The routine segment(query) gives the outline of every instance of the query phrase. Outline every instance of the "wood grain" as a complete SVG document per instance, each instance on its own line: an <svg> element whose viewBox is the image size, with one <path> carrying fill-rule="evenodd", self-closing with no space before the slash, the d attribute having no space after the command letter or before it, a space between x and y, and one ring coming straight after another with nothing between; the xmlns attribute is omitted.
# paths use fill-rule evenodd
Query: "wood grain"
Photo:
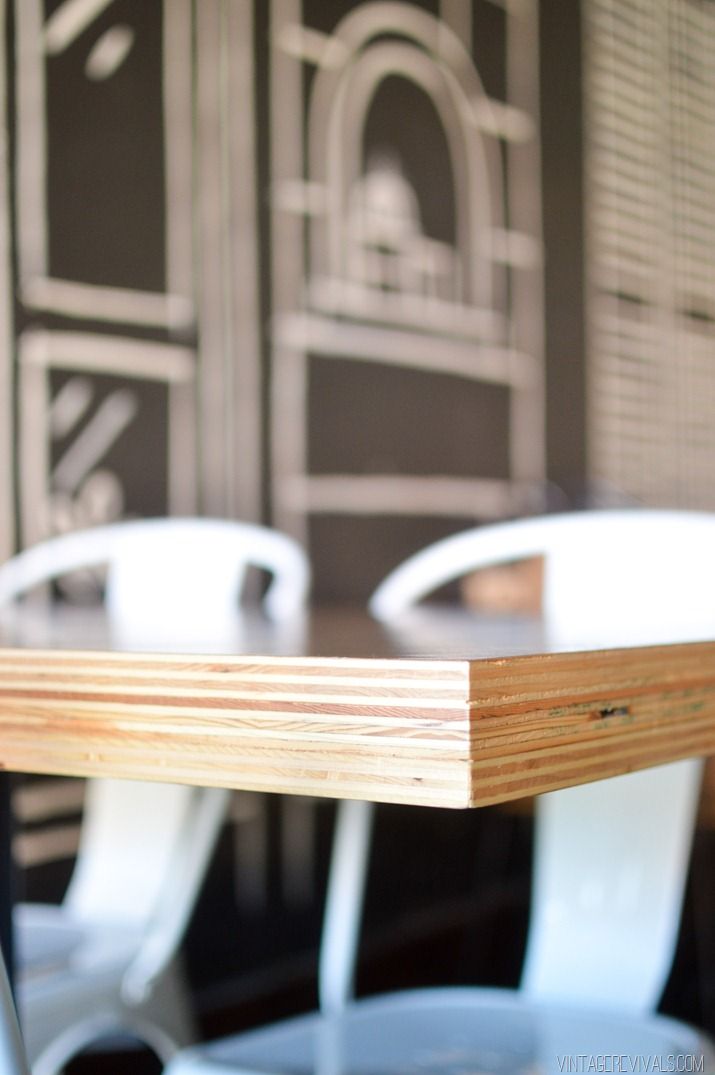
<svg viewBox="0 0 715 1075"><path fill-rule="evenodd" d="M644 767L688 755L715 752L715 642L650 648L468 660L160 656L76 651L0 649L0 765L6 769L40 773L144 778L251 789L453 807L484 805Z"/></svg>

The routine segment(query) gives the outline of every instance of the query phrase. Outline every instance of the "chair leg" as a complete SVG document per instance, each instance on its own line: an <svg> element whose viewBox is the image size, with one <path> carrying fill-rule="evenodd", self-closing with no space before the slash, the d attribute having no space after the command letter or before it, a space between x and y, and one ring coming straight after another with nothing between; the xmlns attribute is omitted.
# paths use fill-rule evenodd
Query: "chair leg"
<svg viewBox="0 0 715 1075"><path fill-rule="evenodd" d="M293 907L308 907L315 895L315 867L316 821L317 802L314 798L297 796L283 798L281 805L281 875L283 895L287 904Z"/></svg>
<svg viewBox="0 0 715 1075"><path fill-rule="evenodd" d="M0 959L0 1005L2 1009L0 1020L0 1069L8 1075L30 1075L30 1070L27 1061L17 1018L14 1002L4 963Z"/></svg>
<svg viewBox="0 0 715 1075"><path fill-rule="evenodd" d="M148 1028L156 1027L162 1040L166 1038L167 1046L163 1047L159 1041L155 1045L149 1032L140 1036L150 1043L164 1060L168 1058L165 1053L171 1054L181 1048L185 1048L198 1040L198 1030L180 961L175 960L162 975L159 986L137 1012L136 1017L146 1024Z"/></svg>
<svg viewBox="0 0 715 1075"><path fill-rule="evenodd" d="M319 971L319 997L321 1010L327 1014L341 1011L353 995L354 975L358 941L362 920L363 903L375 810L375 803L348 800L338 803L320 952Z"/></svg>
<svg viewBox="0 0 715 1075"><path fill-rule="evenodd" d="M269 823L266 796L260 793L246 792L235 792L231 798L230 817L232 824L235 870L234 879L234 897L237 906L246 913L263 913L266 909L268 898L268 871Z"/></svg>

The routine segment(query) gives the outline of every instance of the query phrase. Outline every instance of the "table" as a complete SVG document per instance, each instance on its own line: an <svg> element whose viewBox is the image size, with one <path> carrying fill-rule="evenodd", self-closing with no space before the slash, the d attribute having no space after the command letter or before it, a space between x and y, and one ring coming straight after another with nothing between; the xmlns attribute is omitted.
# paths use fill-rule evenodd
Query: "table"
<svg viewBox="0 0 715 1075"><path fill-rule="evenodd" d="M316 615L293 632L276 634L264 622L248 620L233 649L248 655L186 653L174 655L114 650L104 621L86 613L35 612L31 608L0 622L0 756L0 768L38 773L143 778L279 792L360 798L419 805L474 807L567 786L699 753L715 752L715 642L574 652L551 650L537 623L416 610L391 633L382 632L364 616L334 611ZM0 914L7 928L10 908L6 903Z"/></svg>
<svg viewBox="0 0 715 1075"><path fill-rule="evenodd" d="M249 620L235 647L254 655L159 654L113 651L100 613L25 610L0 620L0 765L3 769L36 773L152 779L257 790L461 808L480 806L597 779L696 754L715 752L715 642L574 652L550 651L537 622L484 618L442 610L416 610L389 634L355 611L323 610L288 634L278 634L260 619Z"/></svg>

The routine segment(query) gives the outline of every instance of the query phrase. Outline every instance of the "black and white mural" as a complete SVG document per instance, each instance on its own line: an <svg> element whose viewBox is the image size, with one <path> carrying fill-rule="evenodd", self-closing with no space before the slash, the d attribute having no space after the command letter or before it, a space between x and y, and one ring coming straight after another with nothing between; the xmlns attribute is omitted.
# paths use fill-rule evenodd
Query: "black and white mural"
<svg viewBox="0 0 715 1075"><path fill-rule="evenodd" d="M316 589L321 596L364 596L385 570L420 541L461 524L539 509L544 481L542 304L539 175L537 7L531 0L355 3L156 0L19 0L9 14L9 128L13 211L5 191L7 299L16 321L7 335L0 392L7 440L2 482L5 552L53 533L136 514L201 512L269 521L306 541L316 563Z"/></svg>
<svg viewBox="0 0 715 1075"><path fill-rule="evenodd" d="M538 142L537 11L535 4L447 3L416 6L408 3L329 4L275 0L271 10L271 227L273 247L271 454L273 507L277 524L325 550L325 585L337 591L375 535L375 581L388 566L377 550L399 560L405 533L418 545L419 521L432 520L431 530L537 509L544 479Z"/></svg>
<svg viewBox="0 0 715 1075"><path fill-rule="evenodd" d="M13 117L18 328L14 358L18 537L23 546L52 533L136 514L195 511L197 506L196 423L197 360L192 246L191 13L188 3L171 3L170 19L158 6L127 2L42 2L16 3L14 26L15 113Z"/></svg>

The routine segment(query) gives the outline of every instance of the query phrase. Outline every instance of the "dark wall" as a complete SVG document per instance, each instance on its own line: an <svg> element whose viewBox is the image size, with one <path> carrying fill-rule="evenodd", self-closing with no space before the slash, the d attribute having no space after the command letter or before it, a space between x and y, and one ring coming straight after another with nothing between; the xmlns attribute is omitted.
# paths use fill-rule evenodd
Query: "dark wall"
<svg viewBox="0 0 715 1075"><path fill-rule="evenodd" d="M495 335L453 324L479 305L464 289L483 253L464 244L465 205L487 197L482 190L466 189L446 133L447 98L401 75L387 75L376 90L359 133L359 182L390 168L414 203L409 255L375 238L369 252L412 270L422 256L465 262L429 283L446 299L438 326L425 282L394 285L368 280L357 299L357 312L340 301L328 318L332 343L311 332L282 344L277 326L285 313L325 317L310 298L318 276L312 218L281 211L280 141L272 132L281 85L272 80L267 3L240 7L250 39L250 95L232 92L248 61L243 28L223 27L214 2L170 6L185 76L167 92L167 23L160 3L119 0L52 49L31 26L52 28L57 0L29 0L10 11L8 31L16 352L12 359L16 456L3 464L14 474L18 542L32 542L48 532L106 521L117 516L199 511L264 519L305 541L315 565L315 595L322 600L363 600L386 572L416 548L446 533L480 522L582 502L585 496L580 47L579 5L542 0L537 39L519 45L530 64L540 46L541 98L511 100L506 9L484 0L465 5L462 66L480 79L486 99L535 117L541 107L541 175L536 167L538 139L488 132L468 133L503 171L502 188L492 187L490 228L527 236L535 251L533 264L494 264L494 306L504 324ZM533 309L524 313L524 295L540 273L540 242L517 189L542 182L547 394L528 420L533 447L514 459L515 410L506 357L496 359L497 374L454 373L454 365L492 349L540 350ZM318 186L325 179L310 172L310 104L317 68L306 59L298 73L295 117L286 130L306 155L299 181ZM304 26L328 39L360 4L305 0ZM379 34L379 46L398 45L427 61L438 84L442 57L398 25ZM115 70L96 77L96 55L118 31L129 35L129 49ZM380 352L389 334L407 337L400 360L384 359L354 335L367 329ZM277 402L276 385L301 369L285 420ZM281 442L297 425L305 448L279 464ZM44 265L27 215L34 203L46 235ZM436 0L410 5L434 26L441 10ZM288 298L278 282L288 263L297 267ZM188 254L169 241L178 230L194 238ZM242 491L248 473L263 495L249 503ZM246 251L241 219L255 229L255 249ZM242 434L251 412L259 414L253 441ZM400 300L385 314L369 310L385 298ZM27 166L45 152L45 178ZM252 184L253 209L237 197ZM540 463L545 428L546 468Z"/></svg>

